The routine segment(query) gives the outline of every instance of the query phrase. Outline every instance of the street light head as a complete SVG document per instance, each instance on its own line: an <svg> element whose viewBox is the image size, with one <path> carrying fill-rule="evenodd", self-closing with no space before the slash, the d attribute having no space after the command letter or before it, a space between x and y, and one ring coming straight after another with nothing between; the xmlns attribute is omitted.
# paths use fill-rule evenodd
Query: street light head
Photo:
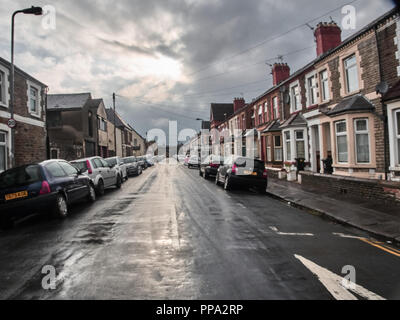
<svg viewBox="0 0 400 320"><path fill-rule="evenodd" d="M32 6L31 8L28 8L21 11L21 12L25 14L42 15L43 13L43 11L41 7L36 7Z"/></svg>

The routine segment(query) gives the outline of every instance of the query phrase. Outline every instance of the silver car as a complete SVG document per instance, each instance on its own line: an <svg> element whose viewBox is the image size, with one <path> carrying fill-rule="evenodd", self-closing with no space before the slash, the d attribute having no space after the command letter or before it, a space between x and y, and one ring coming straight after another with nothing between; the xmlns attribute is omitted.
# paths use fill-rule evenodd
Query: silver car
<svg viewBox="0 0 400 320"><path fill-rule="evenodd" d="M119 173L116 168L112 168L103 158L99 157L91 157L93 158L88 158L76 160L71 162L74 166L78 168L83 173L90 177L94 184L98 195L103 195L105 189L111 187L115 186L118 188L120 188L122 184L122 177Z"/></svg>
<svg viewBox="0 0 400 320"><path fill-rule="evenodd" d="M128 180L127 166L120 157L113 157L105 159L107 162L111 167L116 169L121 176L123 180L124 181Z"/></svg>

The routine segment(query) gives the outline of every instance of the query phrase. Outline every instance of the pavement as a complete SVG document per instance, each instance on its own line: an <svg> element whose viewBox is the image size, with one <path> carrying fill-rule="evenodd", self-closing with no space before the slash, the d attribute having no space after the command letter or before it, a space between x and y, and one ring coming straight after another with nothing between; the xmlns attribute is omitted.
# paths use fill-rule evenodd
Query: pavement
<svg viewBox="0 0 400 320"><path fill-rule="evenodd" d="M398 213L399 208L386 208L382 207L381 210L377 210L375 204L365 201L358 201L334 198L313 192L308 191L299 184L270 178L268 190L269 195L287 202L289 202L293 205L333 219L338 222L366 231L385 240L400 243L400 216Z"/></svg>
<svg viewBox="0 0 400 320"><path fill-rule="evenodd" d="M145 171L143 175L128 180L120 190L110 189L92 205L84 203L72 206L70 216L63 220L51 219L46 216L37 215L17 225L14 229L0 232L0 299L83 300L88 299L173 300L313 300L400 299L400 249L395 245L376 240L369 233L313 215L279 200L250 190L236 189L227 193L210 180L199 177L198 170L191 170L179 165L160 164ZM43 267L55 267L55 289L43 286L49 276ZM355 287L347 287L341 280L348 275Z"/></svg>

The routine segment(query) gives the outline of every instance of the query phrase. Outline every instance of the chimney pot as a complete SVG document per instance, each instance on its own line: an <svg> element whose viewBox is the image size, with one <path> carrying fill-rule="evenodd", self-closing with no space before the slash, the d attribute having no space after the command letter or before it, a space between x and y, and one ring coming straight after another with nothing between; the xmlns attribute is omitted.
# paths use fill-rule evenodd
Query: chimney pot
<svg viewBox="0 0 400 320"><path fill-rule="evenodd" d="M340 45L341 43L341 31L340 27L336 23L332 21L333 22L321 22L318 24L314 34L317 44L317 57Z"/></svg>

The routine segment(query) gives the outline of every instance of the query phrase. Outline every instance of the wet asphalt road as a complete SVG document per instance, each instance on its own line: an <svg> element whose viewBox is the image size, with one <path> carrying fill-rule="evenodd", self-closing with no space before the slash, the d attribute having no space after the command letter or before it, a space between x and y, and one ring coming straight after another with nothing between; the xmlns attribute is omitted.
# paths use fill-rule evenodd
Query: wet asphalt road
<svg viewBox="0 0 400 320"><path fill-rule="evenodd" d="M274 199L250 191L236 190L230 193L199 177L197 170L190 170L180 165L160 165L147 170L142 176L130 179L120 190L110 190L93 205L80 204L73 207L71 215L63 221L34 216L11 230L0 232L0 299L333 299L334 297L321 282L295 255L300 256L338 275L347 264L355 267L358 284L386 299L400 299L400 257L355 237L371 238L366 234L334 223L295 208ZM42 268L46 265L53 265L57 271L57 289L53 291L42 290Z"/></svg>

